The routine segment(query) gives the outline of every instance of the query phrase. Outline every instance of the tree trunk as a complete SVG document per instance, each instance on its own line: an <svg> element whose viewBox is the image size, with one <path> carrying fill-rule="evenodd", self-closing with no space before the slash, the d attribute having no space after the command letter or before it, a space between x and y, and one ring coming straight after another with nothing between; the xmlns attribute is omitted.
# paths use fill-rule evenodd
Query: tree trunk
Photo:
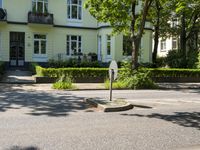
<svg viewBox="0 0 200 150"><path fill-rule="evenodd" d="M181 23L182 27L181 25L180 41L180 52L182 56L183 60L183 62L186 62L186 41L187 43L186 34L186 24L185 13L183 12L181 19ZM185 67L184 65L183 67Z"/></svg>
<svg viewBox="0 0 200 150"><path fill-rule="evenodd" d="M132 38L132 49L133 47L132 52L132 69L137 69L139 65L138 61L138 57L140 46L140 40L136 38Z"/></svg>
<svg viewBox="0 0 200 150"><path fill-rule="evenodd" d="M157 58L157 53L159 41L159 37L160 23L160 12L161 8L158 1L156 1L157 16L157 18L155 28L154 43L154 47L153 54L152 59L153 57L153 64L156 64Z"/></svg>

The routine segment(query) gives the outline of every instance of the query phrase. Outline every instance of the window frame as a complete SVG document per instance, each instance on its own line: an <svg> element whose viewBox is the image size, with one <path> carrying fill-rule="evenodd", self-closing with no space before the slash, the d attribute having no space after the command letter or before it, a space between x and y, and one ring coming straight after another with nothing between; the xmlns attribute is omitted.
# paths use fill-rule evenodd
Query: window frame
<svg viewBox="0 0 200 150"><path fill-rule="evenodd" d="M47 40L47 34L35 33L33 35L33 52L34 56L46 56L47 54L47 43L48 45ZM38 41L39 43L39 52L37 53L35 53L35 41ZM43 55L42 50L42 41L45 41L46 45L45 43L45 52ZM41 38L35 38L35 35L40 35L45 36L45 39Z"/></svg>
<svg viewBox="0 0 200 150"><path fill-rule="evenodd" d="M72 0L67 0L67 20L74 22L82 22L83 18L83 1L81 0L77 0L78 3L77 4L72 4ZM76 6L77 10L76 18L73 18L72 16L73 12L72 14L73 9L71 8L74 6ZM79 12L81 13L80 16L80 20L79 17ZM81 3L80 5L79 3L80 1ZM81 8L81 10L78 9ZM69 11L70 14L68 14ZM69 9L70 7L70 11Z"/></svg>
<svg viewBox="0 0 200 150"><path fill-rule="evenodd" d="M106 35L106 54L107 56L111 56L111 52L112 48L111 45L112 47L112 36L110 35ZM108 55L108 43L110 46L110 50L109 51L110 53ZM108 39L108 37L109 37L109 38Z"/></svg>
<svg viewBox="0 0 200 150"><path fill-rule="evenodd" d="M76 55L75 54L72 50L72 42L76 42L76 51L77 55L79 53L82 53L82 36L80 35L66 35L66 55L69 56L78 56ZM76 40L72 40L72 37L76 37ZM80 48L80 52L79 52L79 48ZM69 52L68 50L69 47ZM80 47L79 46L80 43Z"/></svg>
<svg viewBox="0 0 200 150"><path fill-rule="evenodd" d="M0 2L1 6L0 8L3 8L3 0L1 0L1 4Z"/></svg>
<svg viewBox="0 0 200 150"><path fill-rule="evenodd" d="M166 52L166 48L167 42L166 44L166 39L161 39L160 44L160 51L162 52Z"/></svg>
<svg viewBox="0 0 200 150"><path fill-rule="evenodd" d="M174 50L178 49L178 41L176 37L172 37L172 49L176 49ZM176 47L173 46L176 45ZM175 43L177 44L174 44Z"/></svg>
<svg viewBox="0 0 200 150"><path fill-rule="evenodd" d="M32 11L34 12L35 11L37 13L48 13L48 3L49 3L48 0L32 0ZM39 3L42 2L42 12L39 12L38 7L38 3ZM45 10L45 4L47 4L47 9L46 7L47 10ZM36 3L35 6L36 7L34 11L34 3Z"/></svg>

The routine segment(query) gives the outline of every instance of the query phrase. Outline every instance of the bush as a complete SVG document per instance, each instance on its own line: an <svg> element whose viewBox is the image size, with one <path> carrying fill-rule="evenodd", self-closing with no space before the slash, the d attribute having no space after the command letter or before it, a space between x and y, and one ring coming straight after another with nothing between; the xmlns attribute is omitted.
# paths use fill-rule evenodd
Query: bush
<svg viewBox="0 0 200 150"><path fill-rule="evenodd" d="M131 63L127 62L126 62L121 66L123 66L119 73L119 76L116 82L114 82L113 87L114 88L121 88L138 89L147 89L151 88L152 89L157 88L157 87L152 80L150 76L150 71L146 70L147 69L140 68L137 70L132 70L131 67ZM107 89L108 84L107 81L105 84Z"/></svg>
<svg viewBox="0 0 200 150"><path fill-rule="evenodd" d="M102 67L101 63L100 63L97 61L88 61L86 60L79 62L78 59L74 59L64 60L66 61L62 60L54 60L52 59L48 61L48 67L51 68L65 68L69 67L73 68L78 67L98 67L98 68Z"/></svg>
<svg viewBox="0 0 200 150"><path fill-rule="evenodd" d="M5 63L4 62L0 62L0 74L3 74L5 70Z"/></svg>
<svg viewBox="0 0 200 150"><path fill-rule="evenodd" d="M36 70L37 76L41 76L52 77L60 78L63 75L68 76L72 76L74 78L83 78L96 77L107 78L108 76L108 68L56 68L58 69L54 68L43 68L39 66L36 66Z"/></svg>
<svg viewBox="0 0 200 150"><path fill-rule="evenodd" d="M166 61L166 57L158 57L156 60L156 62L155 66L158 67L166 67L166 63L167 65Z"/></svg>
<svg viewBox="0 0 200 150"><path fill-rule="evenodd" d="M30 63L29 68L29 70L33 73L31 74L36 74L36 68L40 66L38 64L33 62L34 63Z"/></svg>
<svg viewBox="0 0 200 150"><path fill-rule="evenodd" d="M200 69L185 69L171 68L165 69L167 68L149 68L145 70L151 71L150 72L150 76L153 77L200 77Z"/></svg>
<svg viewBox="0 0 200 150"><path fill-rule="evenodd" d="M184 68L186 63L184 59L183 58L182 54L180 54L178 50L172 50L170 51L169 51L167 55L166 60L167 65L171 68Z"/></svg>
<svg viewBox="0 0 200 150"><path fill-rule="evenodd" d="M63 75L57 82L53 84L53 88L56 89L74 89L75 88L72 84L73 81L71 77L69 76L67 76Z"/></svg>
<svg viewBox="0 0 200 150"><path fill-rule="evenodd" d="M198 52L198 58L196 59L198 59L196 63L196 68L200 69L200 52Z"/></svg>
<svg viewBox="0 0 200 150"><path fill-rule="evenodd" d="M197 51L192 50L194 51L190 51L188 52L187 61L187 68L197 68L198 62L198 56L199 52Z"/></svg>

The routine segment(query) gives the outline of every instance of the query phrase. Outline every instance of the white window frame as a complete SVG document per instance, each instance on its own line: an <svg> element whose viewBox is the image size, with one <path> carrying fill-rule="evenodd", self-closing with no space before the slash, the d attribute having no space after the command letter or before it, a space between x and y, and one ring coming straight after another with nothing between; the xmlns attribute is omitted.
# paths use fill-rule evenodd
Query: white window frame
<svg viewBox="0 0 200 150"><path fill-rule="evenodd" d="M111 37L112 39L111 35L106 35L106 54L107 56L111 56L111 52L112 48L111 47L112 44ZM108 54L108 43L110 46L110 54ZM110 38L110 39L109 40L109 38Z"/></svg>
<svg viewBox="0 0 200 150"><path fill-rule="evenodd" d="M47 34L35 33L33 35L33 52L34 56L37 56L35 57L39 56L42 57L40 56L46 57L47 55L47 43L48 45L47 40ZM39 52L37 55L35 52L35 44L34 46L35 41L38 41L39 43ZM44 41L46 42L45 49L45 54L42 54L41 51L42 51L41 46L41 42ZM34 36L38 34L39 35L45 35L45 39L38 38L38 40L36 37L36 40Z"/></svg>
<svg viewBox="0 0 200 150"><path fill-rule="evenodd" d="M83 6L82 8L83 4L83 0L77 0L78 4L72 4L72 0L67 0L67 20L74 22L82 22L83 16ZM77 17L76 18L72 18L72 6L76 6L77 8ZM68 14L68 13L69 9L68 11L69 8L70 6L70 14ZM79 20L79 13L82 13L80 14L81 18ZM79 11L79 8L81 8L81 11ZM81 4L78 3L81 2Z"/></svg>
<svg viewBox="0 0 200 150"><path fill-rule="evenodd" d="M80 35L68 35L67 34L66 38L66 55L69 56L75 56L73 52L72 54L72 42L76 42L76 48L78 54L79 52L79 43L80 45L80 53L82 53L82 36ZM75 40L72 40L72 37L74 36L78 39ZM68 52L68 45L69 47L69 55ZM68 38L67 37L69 37L69 41L68 42ZM80 42L79 40L80 37ZM68 44L69 43L69 46Z"/></svg>
<svg viewBox="0 0 200 150"><path fill-rule="evenodd" d="M36 3L36 12L38 12L38 3L41 2L42 2L43 6L42 11L42 13L45 13L45 4L47 4L47 13L48 11L48 0L32 0L32 11L33 11L34 4L33 6L33 4Z"/></svg>
<svg viewBox="0 0 200 150"><path fill-rule="evenodd" d="M166 50L166 40L165 39L161 39L160 44L160 48L161 52L165 52Z"/></svg>
<svg viewBox="0 0 200 150"><path fill-rule="evenodd" d="M178 47L178 41L176 37L172 37L172 45L172 49L177 49ZM176 44L175 43L176 46L177 47L173 47L174 45L175 42Z"/></svg>
<svg viewBox="0 0 200 150"><path fill-rule="evenodd" d="M1 8L3 8L3 4L3 0L1 0L1 5L2 7L0 7Z"/></svg>

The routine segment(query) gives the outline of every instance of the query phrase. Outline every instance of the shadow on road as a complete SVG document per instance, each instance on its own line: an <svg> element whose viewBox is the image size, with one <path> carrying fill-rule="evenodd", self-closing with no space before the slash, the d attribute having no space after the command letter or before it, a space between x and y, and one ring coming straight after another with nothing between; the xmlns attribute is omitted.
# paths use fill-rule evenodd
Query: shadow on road
<svg viewBox="0 0 200 150"><path fill-rule="evenodd" d="M14 146L8 149L5 150L41 150L39 148L31 146L29 147L24 147Z"/></svg>
<svg viewBox="0 0 200 150"><path fill-rule="evenodd" d="M27 114L36 116L45 115L55 117L60 117L69 115L69 112L76 112L79 110L83 110L87 108L88 108L88 106L82 102L83 98L84 97L77 97L70 94L66 92L63 93L59 92L54 92L54 93L43 91L32 91L24 90L19 88L15 89L11 85L9 86L8 84L8 86L0 89L0 113L5 112L9 110L14 109L28 108L31 110L27 112ZM20 85L16 85L19 86L20 88Z"/></svg>
<svg viewBox="0 0 200 150"><path fill-rule="evenodd" d="M171 115L167 115L163 114L154 113L150 115L133 114L122 114L120 115L127 116L140 117L144 117L160 119L171 122L175 124L177 124L181 126L188 127L196 128L196 129L200 130L200 112L175 112L175 113Z"/></svg>

